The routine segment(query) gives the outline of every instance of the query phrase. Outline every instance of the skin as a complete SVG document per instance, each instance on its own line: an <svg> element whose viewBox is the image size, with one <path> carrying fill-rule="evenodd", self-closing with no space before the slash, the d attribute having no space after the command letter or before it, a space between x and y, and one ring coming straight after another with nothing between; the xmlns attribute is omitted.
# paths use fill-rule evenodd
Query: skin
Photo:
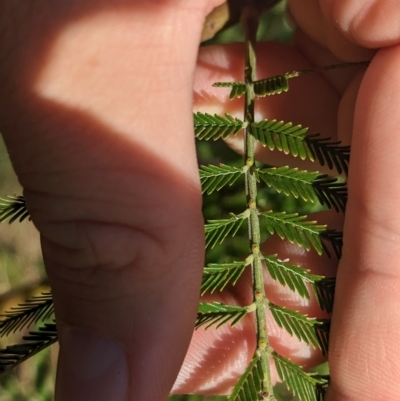
<svg viewBox="0 0 400 401"><path fill-rule="evenodd" d="M46 0L0 1L0 126L35 224L40 231L45 264L54 293L61 348L55 400L133 400L160 401L166 398L176 379L192 335L203 263L203 241L200 188L197 174L192 125L192 98L196 110L240 113L240 104L228 102L223 90L209 88L212 81L242 79L241 46L218 47L201 50L196 68L197 50L204 18L220 1L157 0L153 1ZM400 305L398 263L400 186L394 178L400 167L398 129L400 38L397 0L302 0L289 1L292 16L298 25L294 49L271 43L260 47L260 77L308 66L373 58L368 70L338 71L325 76L311 75L294 82L288 94L264 99L258 112L264 117L280 118L310 126L312 132L320 132L353 145L349 179L349 198L344 228L343 256L339 264L336 301L332 321L330 360L332 380L328 401L391 400L398 399ZM244 320L238 328L196 333L173 391L178 392L226 392L243 370L255 349L251 320ZM303 254L300 249L276 240L265 245L266 250L310 267L314 271L332 274L336 263L326 260L324 266L314 254ZM310 367L322 358L272 326L271 342L281 353ZM276 286L266 276L266 288L272 299L313 315L317 313L315 302L306 305ZM245 278L218 298L223 302L244 304L250 300L249 278ZM293 164L290 160L276 159L261 149L259 159L280 164ZM335 214L320 217L340 229L343 218Z"/></svg>

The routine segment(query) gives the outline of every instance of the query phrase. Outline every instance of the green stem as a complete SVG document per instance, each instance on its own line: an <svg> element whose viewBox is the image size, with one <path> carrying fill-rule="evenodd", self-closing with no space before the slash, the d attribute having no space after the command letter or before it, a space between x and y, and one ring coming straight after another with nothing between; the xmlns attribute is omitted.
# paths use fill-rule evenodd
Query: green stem
<svg viewBox="0 0 400 401"><path fill-rule="evenodd" d="M245 82L246 86L244 119L246 123L246 127L244 136L245 156L245 163L248 168L245 175L246 197L248 207L250 211L249 224L249 237L251 250L253 255L252 270L252 282L253 286L254 302L256 306L255 314L257 337L257 348L256 352L260 359L263 373L263 377L261 395L263 400L268 401L274 400L272 386L269 361L270 353L270 348L267 330L266 319L266 310L268 307L268 302L265 295L263 268L260 251L260 243L261 239L260 230L260 225L257 204L257 180L255 168L255 139L251 132L251 125L254 121L254 105L255 101L254 86L254 82L256 79L256 57L254 48L256 40L256 35L258 23L258 12L249 6L242 11L242 24L246 37L246 49Z"/></svg>

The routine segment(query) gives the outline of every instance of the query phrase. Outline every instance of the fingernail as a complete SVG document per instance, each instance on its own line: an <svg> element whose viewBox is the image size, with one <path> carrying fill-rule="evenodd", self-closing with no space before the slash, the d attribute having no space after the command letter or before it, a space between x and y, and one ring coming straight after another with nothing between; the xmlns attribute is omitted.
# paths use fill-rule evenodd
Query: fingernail
<svg viewBox="0 0 400 401"><path fill-rule="evenodd" d="M128 370L126 354L122 346L115 342L100 337L88 331L63 325L60 334L60 350L57 374L55 401L128 401Z"/></svg>

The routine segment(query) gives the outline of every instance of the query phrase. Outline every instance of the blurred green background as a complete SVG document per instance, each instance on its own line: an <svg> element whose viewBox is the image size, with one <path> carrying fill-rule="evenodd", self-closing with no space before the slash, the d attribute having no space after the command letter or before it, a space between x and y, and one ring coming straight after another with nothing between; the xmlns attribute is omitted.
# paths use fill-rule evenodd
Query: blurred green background
<svg viewBox="0 0 400 401"><path fill-rule="evenodd" d="M26 221L22 223L10 225L5 223L0 226L0 314L21 302L48 289L44 268L41 256L38 233L30 222ZM56 344L22 364L15 370L0 377L0 401L42 401L53 400L54 385L58 348ZM244 204L243 184L238 183L217 193L204 197L204 210L205 218L210 219L226 216L228 212L241 212ZM281 2L262 18L259 34L262 39L290 41L291 30L284 20L285 1ZM239 165L243 162L241 158L233 152L222 142L208 143L198 143L199 164L217 164L221 163ZM22 192L11 166L4 144L0 141L0 196L18 194ZM259 196L263 201L262 207L271 209L304 212L309 212L303 202L282 196L264 188ZM225 243L223 247L217 247L207 255L207 260L216 262L229 255L231 259L240 258L248 252L248 244L238 236ZM234 26L217 35L212 42L227 42L243 40L240 28ZM206 397L194 395L171 396L169 401L225 401L227 397ZM294 399L282 384L276 387L278 400L285 401ZM7 344L16 342L24 332L13 338L7 338ZM6 345L5 340L0 338L1 348Z"/></svg>

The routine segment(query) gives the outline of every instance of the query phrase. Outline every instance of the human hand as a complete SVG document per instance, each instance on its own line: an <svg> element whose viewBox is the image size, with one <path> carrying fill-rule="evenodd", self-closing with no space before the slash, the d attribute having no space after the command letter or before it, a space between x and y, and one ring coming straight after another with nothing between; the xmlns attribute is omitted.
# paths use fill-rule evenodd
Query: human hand
<svg viewBox="0 0 400 401"><path fill-rule="evenodd" d="M199 193L192 137L191 91L196 50L203 17L215 4L210 1L190 9L181 2L157 2L150 8L146 2L115 1L111 4L95 1L61 3L29 2L19 8L3 0L2 5L2 68L1 126L35 223L42 234L45 260L54 292L61 347L57 400L94 397L98 400L111 398L108 391L124 400L124 375L113 374L98 364L108 358L102 339L96 346L68 326L83 328L98 337L111 339L124 346L112 345L116 355L126 354L119 367L113 355L109 356L111 371L129 372L129 396L135 399L164 399L173 382L190 337L195 316L203 253ZM336 112L327 111L339 101L331 94L323 104L314 98L314 105L327 113L315 120L310 112L303 117L299 106L294 111L274 97L266 110L280 113L330 135ZM229 338L241 342L230 355L246 359L245 346L251 354L251 338L245 331ZM207 368L207 360L188 375L192 379L195 373L206 383L214 373ZM268 69L284 54L277 46L268 61ZM201 337L196 337L192 347L193 361L198 357ZM220 375L219 389L225 389L234 378ZM206 345L215 350L214 357L221 355L217 337L213 340ZM209 91L209 83L200 76L195 88ZM15 22L24 21L25 31L20 31L21 24L10 28L9 12ZM86 372L87 382L75 378L79 367ZM196 379L189 383L194 391L201 389ZM292 88L288 95L305 93L303 89ZM84 362L91 350L97 358ZM315 91L324 97L326 86ZM191 237L198 247L186 242ZM275 337L281 342L282 336L279 332ZM20 41L17 49L12 39ZM8 33L18 31L16 38ZM297 68L292 64L283 70ZM339 358L336 367L345 360ZM356 220L361 218L359 209ZM345 347L337 341L337 347Z"/></svg>

